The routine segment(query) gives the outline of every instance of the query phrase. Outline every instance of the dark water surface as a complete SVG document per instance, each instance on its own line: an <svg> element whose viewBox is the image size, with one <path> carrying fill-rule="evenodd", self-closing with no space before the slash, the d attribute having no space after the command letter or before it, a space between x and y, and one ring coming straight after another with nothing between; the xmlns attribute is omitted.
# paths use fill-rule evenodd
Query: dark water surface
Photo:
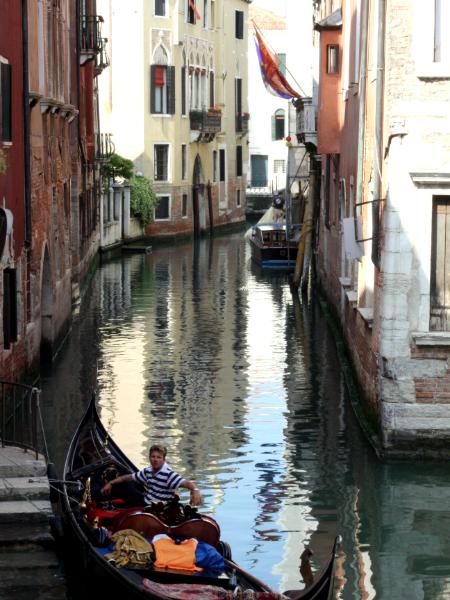
<svg viewBox="0 0 450 600"><path fill-rule="evenodd" d="M204 495L205 507L222 525L222 538L231 543L233 559L278 590L300 587L299 554L306 543L313 549L315 566L325 561L336 534L344 536L343 552L338 567L342 599L450 599L450 477L447 463L381 463L361 434L350 405L337 359L333 338L314 298L300 302L292 296L285 274L262 274L251 262L241 233L205 241L155 249L151 255L128 255L101 266L94 276L71 335L60 354L53 373L43 384L44 413L50 457L61 467L68 444L93 389L97 386L101 417L113 437L138 466L145 465L149 443L164 442L169 448L168 463L187 477L195 478Z"/></svg>

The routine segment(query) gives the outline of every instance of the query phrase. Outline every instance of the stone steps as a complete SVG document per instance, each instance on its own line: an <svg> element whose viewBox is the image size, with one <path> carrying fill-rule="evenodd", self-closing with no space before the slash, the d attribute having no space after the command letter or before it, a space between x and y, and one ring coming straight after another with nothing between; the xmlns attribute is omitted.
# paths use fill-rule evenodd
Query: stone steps
<svg viewBox="0 0 450 600"><path fill-rule="evenodd" d="M0 599L29 600L66 600L66 585L57 554L55 542L50 530L50 522L53 516L50 500L50 489L46 471L46 464L43 457L36 458L33 452L24 453L20 448L6 447L0 448Z"/></svg>

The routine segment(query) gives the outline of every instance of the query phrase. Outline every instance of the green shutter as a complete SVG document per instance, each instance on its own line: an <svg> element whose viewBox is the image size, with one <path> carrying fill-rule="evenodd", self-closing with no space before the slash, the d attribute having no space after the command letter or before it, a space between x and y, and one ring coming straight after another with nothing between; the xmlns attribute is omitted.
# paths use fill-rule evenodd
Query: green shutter
<svg viewBox="0 0 450 600"><path fill-rule="evenodd" d="M271 120L271 135L272 141L275 141L276 139L276 128L275 119L275 115L272 115Z"/></svg>
<svg viewBox="0 0 450 600"><path fill-rule="evenodd" d="M154 86L155 77L156 65L151 65L150 76L150 110L151 114L156 112L155 105L155 84Z"/></svg>
<svg viewBox="0 0 450 600"><path fill-rule="evenodd" d="M167 85L168 103L167 101L168 107L168 114L175 114L175 66L168 66L166 71L167 77Z"/></svg>

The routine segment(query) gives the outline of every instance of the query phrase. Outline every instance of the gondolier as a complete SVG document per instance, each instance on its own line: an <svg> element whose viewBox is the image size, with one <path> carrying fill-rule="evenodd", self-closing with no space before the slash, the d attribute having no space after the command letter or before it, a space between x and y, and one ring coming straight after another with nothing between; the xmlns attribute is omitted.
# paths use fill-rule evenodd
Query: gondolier
<svg viewBox="0 0 450 600"><path fill-rule="evenodd" d="M195 483L181 476L170 468L166 461L167 450L165 446L157 444L150 447L149 454L150 465L141 470L131 474L127 474L117 477L102 487L101 492L104 496L111 494L112 487L117 484L134 481L144 486L144 492L143 501L145 505L149 505L155 502L167 502L172 499L176 490L180 487L190 490L191 496L190 500L192 505L199 505L202 501L202 497Z"/></svg>

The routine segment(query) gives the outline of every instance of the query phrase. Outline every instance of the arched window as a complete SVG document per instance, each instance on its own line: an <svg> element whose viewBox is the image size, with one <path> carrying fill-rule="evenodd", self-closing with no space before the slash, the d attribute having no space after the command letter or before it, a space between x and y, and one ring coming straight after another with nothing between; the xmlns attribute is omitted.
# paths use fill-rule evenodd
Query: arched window
<svg viewBox="0 0 450 600"><path fill-rule="evenodd" d="M285 136L285 109L277 109L272 117L272 140L282 140Z"/></svg>
<svg viewBox="0 0 450 600"><path fill-rule="evenodd" d="M159 44L154 53L153 63L151 66L151 112L157 114L174 114L175 110L175 86L174 75L175 67L168 65L169 61L167 52L163 46Z"/></svg>

